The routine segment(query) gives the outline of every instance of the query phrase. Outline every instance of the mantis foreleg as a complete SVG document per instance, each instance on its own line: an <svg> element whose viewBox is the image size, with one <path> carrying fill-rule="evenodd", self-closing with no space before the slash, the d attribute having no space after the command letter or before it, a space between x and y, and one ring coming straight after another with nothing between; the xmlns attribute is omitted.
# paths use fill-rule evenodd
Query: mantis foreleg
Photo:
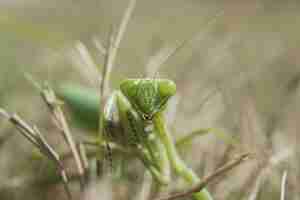
<svg viewBox="0 0 300 200"><path fill-rule="evenodd" d="M155 126L156 132L164 145L165 145L169 160L170 160L171 165L174 169L177 174L185 179L188 183L193 184L197 184L200 180L196 174L189 168L187 166L180 157L177 152L173 139L171 135L167 129L163 116L161 112L157 112L153 119L153 121ZM194 198L197 200L212 200L212 198L208 191L204 188L203 190L194 194Z"/></svg>

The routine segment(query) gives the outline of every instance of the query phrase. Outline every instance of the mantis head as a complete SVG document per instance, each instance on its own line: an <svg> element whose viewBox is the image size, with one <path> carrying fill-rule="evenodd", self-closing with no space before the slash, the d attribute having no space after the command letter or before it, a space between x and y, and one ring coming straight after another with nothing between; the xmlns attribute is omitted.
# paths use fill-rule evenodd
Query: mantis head
<svg viewBox="0 0 300 200"><path fill-rule="evenodd" d="M164 79L127 79L121 83L120 88L122 93L124 94L135 109L142 117L143 119L147 120L151 120L154 114L162 110L165 106L170 97L172 97L176 92L176 86L174 82L170 80Z"/></svg>

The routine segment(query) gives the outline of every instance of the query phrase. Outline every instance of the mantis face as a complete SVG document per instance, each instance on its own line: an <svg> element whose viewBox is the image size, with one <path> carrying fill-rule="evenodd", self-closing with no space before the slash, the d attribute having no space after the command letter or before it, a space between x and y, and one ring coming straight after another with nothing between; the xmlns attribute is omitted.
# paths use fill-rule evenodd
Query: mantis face
<svg viewBox="0 0 300 200"><path fill-rule="evenodd" d="M169 98L175 94L176 90L176 86L174 82L170 80L164 79L127 79L121 83L120 87L121 91L128 99L136 111L140 114L143 119L147 120L151 120L156 113L162 110L165 106Z"/></svg>

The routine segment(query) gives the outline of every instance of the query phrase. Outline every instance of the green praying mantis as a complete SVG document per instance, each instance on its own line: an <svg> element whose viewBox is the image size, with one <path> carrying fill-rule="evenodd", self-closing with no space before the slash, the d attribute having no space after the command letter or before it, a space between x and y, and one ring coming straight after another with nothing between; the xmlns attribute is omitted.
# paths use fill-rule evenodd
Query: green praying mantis
<svg viewBox="0 0 300 200"><path fill-rule="evenodd" d="M180 157L178 153L172 136L167 127L164 115L164 111L170 98L176 93L176 86L173 81L166 79L146 79L127 79L120 83L120 90L114 91L107 100L103 112L101 122L103 126L105 140L122 146L135 152L138 158L142 161L144 165L149 171L157 183L164 185L169 184L172 169L178 176L183 178L188 184L197 184L200 180L197 175L185 163ZM72 88L65 88L60 94L63 100L83 119L87 119L88 123L93 124L93 127L97 127L97 114L99 103L96 96L91 96L81 89ZM208 190L205 189L193 194L194 200L211 200L213 199Z"/></svg>

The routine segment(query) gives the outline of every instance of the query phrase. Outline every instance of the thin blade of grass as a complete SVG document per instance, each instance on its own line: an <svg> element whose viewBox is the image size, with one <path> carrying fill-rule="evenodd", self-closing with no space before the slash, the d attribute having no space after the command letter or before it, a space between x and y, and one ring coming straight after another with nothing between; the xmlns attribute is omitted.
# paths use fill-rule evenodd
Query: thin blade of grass
<svg viewBox="0 0 300 200"><path fill-rule="evenodd" d="M120 44L129 22L134 9L135 8L136 0L130 0L128 6L125 11L123 16L115 38L114 36L113 27L110 34L109 39L108 51L106 55L105 62L103 77L102 89L104 89L103 94L106 96L108 92L109 85L108 84L110 79L110 75L115 61Z"/></svg>
<svg viewBox="0 0 300 200"><path fill-rule="evenodd" d="M192 143L193 140L197 137L205 135L209 133L211 133L211 129L209 128L205 129L199 129L194 131L190 133L185 136L184 136L176 141L176 145L178 149L181 149L188 145Z"/></svg>
<svg viewBox="0 0 300 200"><path fill-rule="evenodd" d="M191 38L186 39L180 42L178 42L173 46L168 46L164 47L153 56L151 57L146 65L146 69L147 75L151 76L152 78L163 64L164 64L181 49L189 44L194 44L198 39L199 41L202 37L201 36L205 34L205 31L201 30L201 31L197 33ZM206 26L210 26L210 25L215 23L217 18L225 13L223 12L225 11L220 11L210 20L208 22Z"/></svg>
<svg viewBox="0 0 300 200"><path fill-rule="evenodd" d="M26 72L24 72L24 76L26 80L27 78L27 82L28 80L34 87L36 89L40 92L42 91L42 88L40 84L34 79L32 75Z"/></svg>
<svg viewBox="0 0 300 200"><path fill-rule="evenodd" d="M45 154L48 158L54 162L60 173L63 183L64 187L68 197L68 199L72 200L72 194L68 185L69 179L66 172L64 167L60 159L59 155L46 140L39 130L35 125L33 128L37 136L36 138L40 145L40 151Z"/></svg>
<svg viewBox="0 0 300 200"><path fill-rule="evenodd" d="M154 76L161 66L169 60L169 58L176 54L186 43L185 42L179 43L179 42L173 46L168 46L164 47L149 59L148 63L146 65L146 70L147 76L151 77L155 77Z"/></svg>
<svg viewBox="0 0 300 200"><path fill-rule="evenodd" d="M0 115L5 118L9 119L10 117L10 116L4 109L0 108Z"/></svg>
<svg viewBox="0 0 300 200"><path fill-rule="evenodd" d="M23 136L35 146L38 148L40 148L39 142L37 141L36 136L33 129L24 121L17 115L15 114L11 115L9 117L10 122L15 125L15 126Z"/></svg>
<svg viewBox="0 0 300 200"><path fill-rule="evenodd" d="M89 166L87 154L86 149L83 143L84 142L80 142L78 145L78 147L81 159L83 164L84 164L84 167L87 171L89 167Z"/></svg>
<svg viewBox="0 0 300 200"><path fill-rule="evenodd" d="M117 50L119 47L121 41L125 32L132 15L133 12L136 4L136 0L130 0L127 8L126 9L124 14L120 25L119 28L118 32L116 36L115 42L114 44L115 48L114 57L117 52Z"/></svg>
<svg viewBox="0 0 300 200"><path fill-rule="evenodd" d="M84 66L80 66L78 67L81 72L84 72L82 73L87 75L86 76L92 84L94 86L98 85L99 81L100 83L102 78L98 73L98 75L96 79L95 74L97 74L97 69L99 68L88 49L84 43L80 41L78 41L77 43L76 41L75 47L80 56L81 57L84 64Z"/></svg>
<svg viewBox="0 0 300 200"><path fill-rule="evenodd" d="M100 53L101 55L105 56L107 53L107 51L103 44L101 40L96 37L95 36L92 40L95 46Z"/></svg>
<svg viewBox="0 0 300 200"><path fill-rule="evenodd" d="M103 115L104 109L105 101L104 99L107 95L109 87L108 85L109 77L108 71L110 59L112 53L114 36L113 35L113 30L111 27L111 29L108 41L108 51L104 59L104 66L102 72L102 78L103 76L100 86L99 109L99 113L98 132L99 136L105 143L105 147L107 152L110 152L110 147L108 143L104 141L106 136L105 134L103 120L104 122L104 113ZM100 168L100 160L101 159L97 158L97 173L99 176L101 171ZM103 164L102 166L102 170L103 172L105 167ZM103 156L105 159L105 153L107 153L103 151ZM112 165L111 162L110 165Z"/></svg>
<svg viewBox="0 0 300 200"><path fill-rule="evenodd" d="M213 128L207 128L205 129L200 129L193 131L185 136L177 140L176 143L177 148L182 149L191 144L197 137L206 135L210 133L216 135L217 138L219 138L226 143L232 145L236 145L240 142L238 140L232 137L217 129Z"/></svg>
<svg viewBox="0 0 300 200"><path fill-rule="evenodd" d="M287 178L287 171L284 171L282 178L281 185L281 196L280 200L285 200L285 189Z"/></svg>

